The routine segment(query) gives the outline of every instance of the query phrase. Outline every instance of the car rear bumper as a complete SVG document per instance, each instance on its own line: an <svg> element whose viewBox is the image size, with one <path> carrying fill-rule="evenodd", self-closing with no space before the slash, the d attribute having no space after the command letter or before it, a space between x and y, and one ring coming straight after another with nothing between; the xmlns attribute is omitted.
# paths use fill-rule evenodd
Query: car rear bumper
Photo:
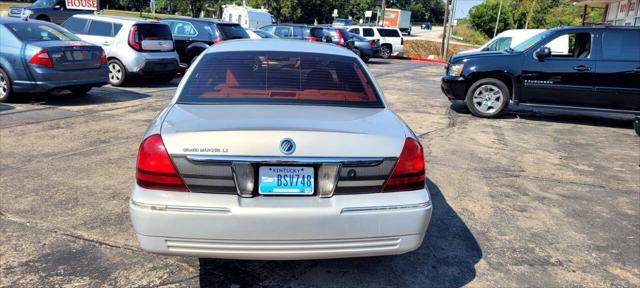
<svg viewBox="0 0 640 288"><path fill-rule="evenodd" d="M441 81L441 90L445 96L451 100L465 100L468 83L463 77L458 77L444 76Z"/></svg>
<svg viewBox="0 0 640 288"><path fill-rule="evenodd" d="M106 65L102 66L102 67L94 69L68 70L59 70L37 67L39 68L32 68L32 74L36 81L14 81L14 91L18 93L33 92L45 92L58 89L66 89L81 86L86 86L99 87L108 83L108 69Z"/></svg>
<svg viewBox="0 0 640 288"><path fill-rule="evenodd" d="M432 208L427 189L406 192L348 195L337 195L331 198L307 197L265 197L243 198L233 195L169 192L144 189L136 185L130 204L130 215L137 238L143 250L163 254L232 259L281 260L336 258L402 254L420 247L430 220Z"/></svg>

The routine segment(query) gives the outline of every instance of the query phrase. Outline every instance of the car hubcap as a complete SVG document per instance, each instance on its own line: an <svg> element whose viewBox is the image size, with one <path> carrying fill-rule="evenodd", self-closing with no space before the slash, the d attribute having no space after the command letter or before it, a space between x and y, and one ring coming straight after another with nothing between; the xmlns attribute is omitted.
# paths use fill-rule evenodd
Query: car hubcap
<svg viewBox="0 0 640 288"><path fill-rule="evenodd" d="M489 85L483 85L476 90L473 96L473 103L476 108L480 111L484 113L495 113L499 108L504 100L503 94L501 90L497 87L493 85L487 84Z"/></svg>
<svg viewBox="0 0 640 288"><path fill-rule="evenodd" d="M6 94L7 96L8 90L8 86L7 81L4 76L0 75L0 98L3 98Z"/></svg>
<svg viewBox="0 0 640 288"><path fill-rule="evenodd" d="M113 63L109 65L109 78L110 82L114 83L115 82L119 82L122 76L122 70L119 65Z"/></svg>
<svg viewBox="0 0 640 288"><path fill-rule="evenodd" d="M381 53L383 57L388 57L390 54L390 52L388 48L386 47L382 47L381 51L382 49Z"/></svg>

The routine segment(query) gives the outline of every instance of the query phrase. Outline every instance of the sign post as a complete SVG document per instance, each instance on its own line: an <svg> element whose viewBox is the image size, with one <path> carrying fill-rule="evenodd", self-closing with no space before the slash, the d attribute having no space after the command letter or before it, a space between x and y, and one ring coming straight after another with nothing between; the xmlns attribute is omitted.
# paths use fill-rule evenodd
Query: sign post
<svg viewBox="0 0 640 288"><path fill-rule="evenodd" d="M98 9L98 0L65 0L67 9L82 10L90 10L97 11Z"/></svg>

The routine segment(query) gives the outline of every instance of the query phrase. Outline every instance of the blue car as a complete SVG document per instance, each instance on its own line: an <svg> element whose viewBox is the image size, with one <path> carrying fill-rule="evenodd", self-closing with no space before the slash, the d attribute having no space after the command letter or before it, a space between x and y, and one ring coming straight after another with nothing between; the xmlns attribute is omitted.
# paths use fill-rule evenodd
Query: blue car
<svg viewBox="0 0 640 288"><path fill-rule="evenodd" d="M0 17L0 34L3 38L0 42L0 102L5 102L11 99L17 93L33 93L63 90L70 90L73 94L83 95L89 92L92 88L105 85L108 81L108 75L107 58L102 48L82 41L76 36L58 25L43 21L14 19L6 17Z"/></svg>

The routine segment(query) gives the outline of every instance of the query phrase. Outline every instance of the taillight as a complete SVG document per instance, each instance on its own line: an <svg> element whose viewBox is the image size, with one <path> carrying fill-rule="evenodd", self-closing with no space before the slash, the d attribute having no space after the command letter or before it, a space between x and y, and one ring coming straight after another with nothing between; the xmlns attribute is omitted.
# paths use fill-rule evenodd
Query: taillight
<svg viewBox="0 0 640 288"><path fill-rule="evenodd" d="M371 49L375 48L375 40L370 40L369 43L369 48L371 48Z"/></svg>
<svg viewBox="0 0 640 288"><path fill-rule="evenodd" d="M189 192L183 181L178 174L172 161L167 151L159 134L154 134L145 139L140 146L138 155L136 176L137 184L142 187L150 189L164 190L182 192Z"/></svg>
<svg viewBox="0 0 640 288"><path fill-rule="evenodd" d="M425 168L423 148L417 140L408 137L405 141L404 146L398 161L395 166L391 174L385 182L380 192L389 192L406 191L423 189L425 185Z"/></svg>
<svg viewBox="0 0 640 288"><path fill-rule="evenodd" d="M43 49L38 52L30 59L28 63L31 65L34 65L41 66L49 68L53 68L53 63L46 50Z"/></svg>
<svg viewBox="0 0 640 288"><path fill-rule="evenodd" d="M140 51L142 50L141 44L139 40L138 33L138 27L135 25L133 25L130 30L128 42L129 46L135 50Z"/></svg>
<svg viewBox="0 0 640 288"><path fill-rule="evenodd" d="M100 59L101 65L106 65L108 62L106 54L104 51L104 50L101 51L101 55Z"/></svg>
<svg viewBox="0 0 640 288"><path fill-rule="evenodd" d="M308 36L308 42L317 42L317 38L315 37L310 36L309 38Z"/></svg>
<svg viewBox="0 0 640 288"><path fill-rule="evenodd" d="M340 30L336 30L336 34L338 39L338 45L343 46L345 45L345 42L342 34Z"/></svg>

